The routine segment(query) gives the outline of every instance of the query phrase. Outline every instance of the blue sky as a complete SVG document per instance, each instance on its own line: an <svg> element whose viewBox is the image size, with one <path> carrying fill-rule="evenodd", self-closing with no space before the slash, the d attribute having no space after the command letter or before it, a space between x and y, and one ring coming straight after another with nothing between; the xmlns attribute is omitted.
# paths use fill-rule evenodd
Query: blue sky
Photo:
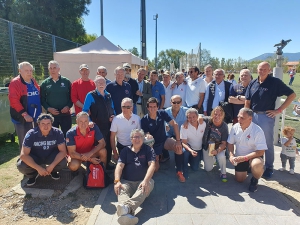
<svg viewBox="0 0 300 225"><path fill-rule="evenodd" d="M300 0L290 0L286 1L280 0L146 0L147 52L147 56L152 60L155 56L155 20L153 20L153 15L158 14L158 52L169 48L178 49L190 53L192 49L197 49L200 42L203 48L210 50L212 57L226 58L231 58L235 59L239 57L248 60L264 53L271 53L276 51L274 44L278 43L282 39L293 39L283 51L287 53L291 53L300 52L300 18L299 14L300 4ZM104 36L116 45L126 49L137 47L140 53L140 0L103 0L104 16ZM90 11L89 15L84 17L84 25L87 33L100 35L101 30L100 25L100 0L92 0L92 4L87 7Z"/></svg>

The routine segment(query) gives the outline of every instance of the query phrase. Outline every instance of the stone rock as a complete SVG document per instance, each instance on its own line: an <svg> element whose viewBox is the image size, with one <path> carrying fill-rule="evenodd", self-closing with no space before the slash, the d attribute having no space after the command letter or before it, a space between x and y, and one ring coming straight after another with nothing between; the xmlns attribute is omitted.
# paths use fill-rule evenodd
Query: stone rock
<svg viewBox="0 0 300 225"><path fill-rule="evenodd" d="M39 213L41 209L37 207L38 208L34 208L32 211L35 213Z"/></svg>

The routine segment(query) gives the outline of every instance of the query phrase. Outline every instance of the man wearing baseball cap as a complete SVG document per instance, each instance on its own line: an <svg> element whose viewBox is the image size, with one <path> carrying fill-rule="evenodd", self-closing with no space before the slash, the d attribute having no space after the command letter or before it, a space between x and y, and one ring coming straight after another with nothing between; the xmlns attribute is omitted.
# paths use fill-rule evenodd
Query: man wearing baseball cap
<svg viewBox="0 0 300 225"><path fill-rule="evenodd" d="M137 102L139 97L136 93L139 89L137 81L131 78L131 65L129 63L125 63L124 62L123 67L125 71L125 76L124 81L130 84L131 86L131 91L133 98L132 97L133 103L133 113L136 114L137 114L136 103Z"/></svg>
<svg viewBox="0 0 300 225"><path fill-rule="evenodd" d="M87 64L83 64L79 66L79 73L81 76L82 77L78 79L73 82L71 88L71 99L75 107L75 111L76 115L80 112L82 111L83 106L85 98L88 92L95 90L96 87L94 82L90 79L89 78L90 71L88 66Z"/></svg>

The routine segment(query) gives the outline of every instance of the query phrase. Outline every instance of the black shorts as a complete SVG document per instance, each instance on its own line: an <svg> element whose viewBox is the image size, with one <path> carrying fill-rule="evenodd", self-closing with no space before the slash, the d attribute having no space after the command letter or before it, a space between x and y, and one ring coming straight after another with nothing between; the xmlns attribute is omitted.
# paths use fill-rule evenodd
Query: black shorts
<svg viewBox="0 0 300 225"><path fill-rule="evenodd" d="M249 167L250 166L249 161L243 161L245 162L238 163L236 167L235 165L235 171L240 172L247 172Z"/></svg>

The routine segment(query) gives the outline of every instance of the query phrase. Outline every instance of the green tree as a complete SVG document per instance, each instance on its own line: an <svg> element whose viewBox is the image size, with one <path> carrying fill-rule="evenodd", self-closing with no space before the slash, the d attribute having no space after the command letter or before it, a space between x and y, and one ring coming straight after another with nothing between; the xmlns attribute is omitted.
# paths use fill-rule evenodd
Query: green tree
<svg viewBox="0 0 300 225"><path fill-rule="evenodd" d="M220 68L220 61L218 57L211 57L210 60L209 64L211 64L214 69Z"/></svg>
<svg viewBox="0 0 300 225"><path fill-rule="evenodd" d="M138 57L140 56L138 49L135 47L132 48L127 50L130 52L134 55Z"/></svg>
<svg viewBox="0 0 300 225"><path fill-rule="evenodd" d="M85 30L83 24L84 22L82 18L83 15L88 15L89 12L86 6L90 4L92 0L0 0L0 15L4 16L3 18L10 20L17 23L39 30L67 39L71 40L75 40L79 37L85 35Z"/></svg>
<svg viewBox="0 0 300 225"><path fill-rule="evenodd" d="M174 62L174 64L175 68L179 68L180 64L179 63L180 58L186 54L186 53L180 50L172 49L168 49L166 50L160 51L158 55L158 68L163 68L170 69L170 63Z"/></svg>
<svg viewBox="0 0 300 225"><path fill-rule="evenodd" d="M93 41L98 38L97 34L85 34L83 35L73 39L73 41L78 43L85 44L89 43Z"/></svg>

